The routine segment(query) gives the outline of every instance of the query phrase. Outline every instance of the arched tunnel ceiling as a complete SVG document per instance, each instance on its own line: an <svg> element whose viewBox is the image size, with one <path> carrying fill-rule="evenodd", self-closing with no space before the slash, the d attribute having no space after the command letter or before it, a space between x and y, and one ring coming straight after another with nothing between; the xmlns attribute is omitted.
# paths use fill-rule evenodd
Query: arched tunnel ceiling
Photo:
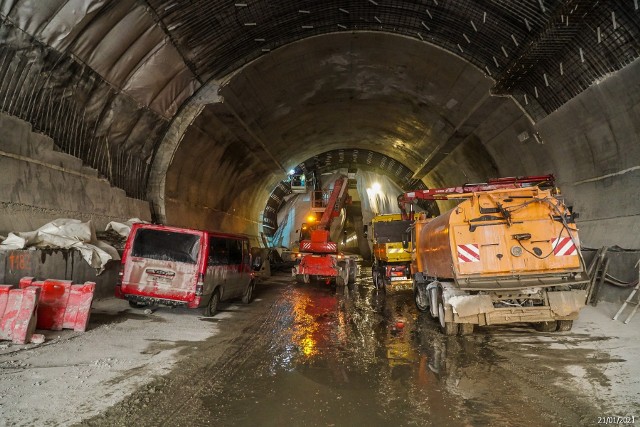
<svg viewBox="0 0 640 427"><path fill-rule="evenodd" d="M462 58L487 73L487 88L498 94L511 94L536 120L557 108L602 77L638 58L639 25L637 2L624 0L595 2L589 0L465 1L298 1L248 1L244 2L155 0L49 0L1 0L0 67L2 110L29 121L38 129L53 136L60 149L82 158L131 195L144 198L151 160L171 122L180 118L178 111L210 79L223 79L258 57L273 58L281 48L299 40L330 33L357 34L361 31L396 34L412 38L416 44L437 46ZM308 111L330 117L334 110L325 102L325 108ZM426 171L437 158L437 152L416 168ZM368 125L370 135L380 130L374 124L353 121L353 127ZM305 135L302 125L287 129L294 135ZM283 80L273 89L285 88L289 81ZM446 140L438 151L447 152ZM340 148L338 143L323 150Z"/></svg>
<svg viewBox="0 0 640 427"><path fill-rule="evenodd" d="M286 46L249 64L227 81L219 90L221 101L204 106L184 134L166 174L166 183L160 195L172 211L181 213L165 219L171 222L190 216L187 211L199 216L209 207L227 210L234 201L243 200L243 205L264 204L255 212L245 214L258 219L271 190L282 180L289 169L327 151L374 152L405 168L405 179L418 182L462 143L469 153L475 153L478 172L484 167L491 167L491 160L474 133L487 123L496 128L504 127L493 123L509 117L509 125L531 131L531 124L510 98L489 96L492 80L470 63L437 47L401 36L369 32L331 34L306 39ZM218 192L204 190L211 186L212 171L193 167L195 158L204 165L222 165L225 173L215 181L227 183L224 200ZM504 114L503 107L517 112L515 118ZM225 150L233 146L233 155ZM233 168L228 163L245 166ZM196 221L203 224L204 216Z"/></svg>

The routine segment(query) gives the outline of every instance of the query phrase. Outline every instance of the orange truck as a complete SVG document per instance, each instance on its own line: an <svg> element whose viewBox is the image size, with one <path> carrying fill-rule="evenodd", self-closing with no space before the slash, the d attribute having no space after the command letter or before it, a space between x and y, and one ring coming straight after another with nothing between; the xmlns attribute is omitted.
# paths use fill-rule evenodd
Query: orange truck
<svg viewBox="0 0 640 427"><path fill-rule="evenodd" d="M413 217L412 213L407 214L406 207L416 200L463 199L455 208L435 218L417 218L411 228L413 285L416 306L439 320L441 330L447 335L464 335L472 333L475 325L507 324L523 322L533 323L541 331L568 331L585 303L589 281L581 254L574 214L562 202L553 186L553 175L539 177L515 178L502 178L485 183L447 189L424 190L401 195L398 200L404 216Z"/></svg>

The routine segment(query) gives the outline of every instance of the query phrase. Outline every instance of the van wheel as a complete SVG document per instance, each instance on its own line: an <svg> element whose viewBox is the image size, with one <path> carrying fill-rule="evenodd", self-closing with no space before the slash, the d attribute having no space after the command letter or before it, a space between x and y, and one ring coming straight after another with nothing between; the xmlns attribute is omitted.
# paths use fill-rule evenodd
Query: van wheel
<svg viewBox="0 0 640 427"><path fill-rule="evenodd" d="M252 301L254 286L255 288L255 284L252 280L248 286L244 293L243 298L242 296L242 301L244 304L248 304Z"/></svg>
<svg viewBox="0 0 640 427"><path fill-rule="evenodd" d="M204 313L205 317L211 317L216 313L218 304L220 299L219 289L216 289L210 299L208 304L205 309Z"/></svg>
<svg viewBox="0 0 640 427"><path fill-rule="evenodd" d="M142 308L146 307L149 304L134 302L136 301L128 301L130 306L130 307L139 309Z"/></svg>
<svg viewBox="0 0 640 427"><path fill-rule="evenodd" d="M573 321L574 320L558 320L558 324L557 331L560 332L570 331L572 329Z"/></svg>

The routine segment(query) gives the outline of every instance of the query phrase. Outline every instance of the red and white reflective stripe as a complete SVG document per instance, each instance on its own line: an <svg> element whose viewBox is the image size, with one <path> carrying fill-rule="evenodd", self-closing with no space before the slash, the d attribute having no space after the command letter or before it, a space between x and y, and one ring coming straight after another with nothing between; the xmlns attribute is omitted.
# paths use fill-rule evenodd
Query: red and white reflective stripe
<svg viewBox="0 0 640 427"><path fill-rule="evenodd" d="M480 262L480 258L479 245L477 244L466 244L464 245L457 245L458 259L459 263L476 262Z"/></svg>
<svg viewBox="0 0 640 427"><path fill-rule="evenodd" d="M559 256L576 255L577 253L577 249L572 240L571 237L562 237L560 238L553 239L552 244L553 250L555 256Z"/></svg>
<svg viewBox="0 0 640 427"><path fill-rule="evenodd" d="M301 249L304 250L309 250L311 247L311 243L309 242L303 242L301 246Z"/></svg>
<svg viewBox="0 0 640 427"><path fill-rule="evenodd" d="M337 244L332 242L328 242L327 245L327 249L330 250L336 251L337 249Z"/></svg>

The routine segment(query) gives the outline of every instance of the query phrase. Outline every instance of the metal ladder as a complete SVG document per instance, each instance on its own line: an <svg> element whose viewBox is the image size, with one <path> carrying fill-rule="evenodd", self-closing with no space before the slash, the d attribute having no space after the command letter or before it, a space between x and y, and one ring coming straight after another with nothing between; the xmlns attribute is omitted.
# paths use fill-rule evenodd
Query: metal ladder
<svg viewBox="0 0 640 427"><path fill-rule="evenodd" d="M640 302L637 297L635 301L632 300L636 294L640 289L640 259L635 267L639 267L638 272L638 281L636 285L629 296L618 311L613 318L613 320L617 320L619 316L624 310L626 306L630 304L635 306L624 322L624 324L628 324L631 319L637 311L640 304ZM638 293L639 297L640 299L640 295Z"/></svg>

